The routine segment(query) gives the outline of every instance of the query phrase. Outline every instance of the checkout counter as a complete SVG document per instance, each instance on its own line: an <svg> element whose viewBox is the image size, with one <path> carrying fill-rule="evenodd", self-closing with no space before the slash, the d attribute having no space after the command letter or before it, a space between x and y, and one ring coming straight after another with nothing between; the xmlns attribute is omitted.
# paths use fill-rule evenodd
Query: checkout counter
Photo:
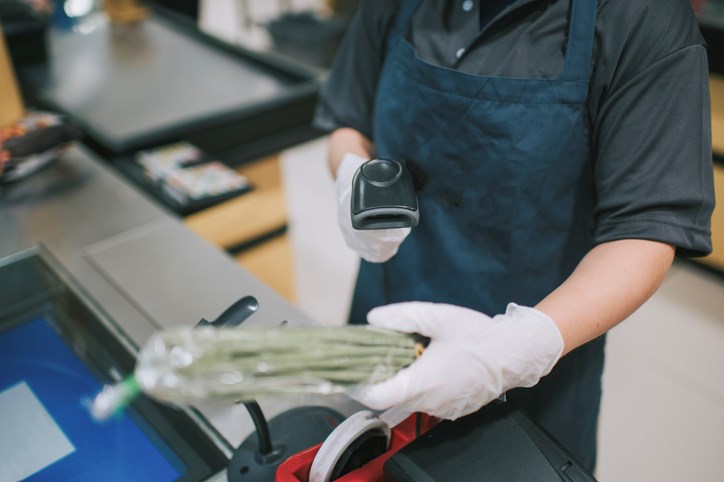
<svg viewBox="0 0 724 482"><path fill-rule="evenodd" d="M287 213L277 152L321 134L310 125L322 71L276 53L226 43L200 30L191 19L154 5L140 24L114 25L97 11L78 22L73 28L48 27L45 59L23 57L15 66L25 98L34 106L62 113L84 132L83 143L107 163L169 211L184 218L185 224L206 240L233 255L237 262L290 300L294 298L291 271L291 247L286 237ZM251 190L243 195L231 194L183 204L162 185L150 179L137 160L139 151L158 149L181 141L197 146L213 160L219 160L247 179ZM19 39L14 47L25 46ZM264 269L270 263L275 269Z"/></svg>
<svg viewBox="0 0 724 482"><path fill-rule="evenodd" d="M232 450L255 429L243 406L213 405L192 410L172 410L146 400L123 419L104 427L90 425L87 408L78 405L81 397L92 397L102 384L118 380L133 368L133 355L154 330L196 324L202 317L212 319L244 294L256 297L260 308L246 323L250 325L307 324L313 323L265 285L236 265L231 258L193 233L173 216L146 198L79 144L51 166L20 183L3 187L0 194L0 336L2 373L0 380L0 424L17 432L17 451L3 449L1 458L50 447L47 471L53 469L55 460L109 468L111 474L94 480L142 480L119 472L118 478L110 478L137 455L163 474L187 474L177 480L222 480ZM361 408L345 398L298 401L280 400L259 401L266 415L270 418L297 405L329 405L346 416ZM33 410L37 431L12 422L21 419L26 410ZM56 475L63 481L63 464L59 464ZM88 446L88 433L92 433L94 442ZM84 437L78 437L77 430L86 430Z"/></svg>
<svg viewBox="0 0 724 482"><path fill-rule="evenodd" d="M321 71L269 52L256 51L222 41L200 30L192 20L155 6L141 22L126 24L113 24L101 13L95 13L79 21L72 29L52 27L46 33L48 61L26 63L18 67L18 77L25 93L33 103L65 114L78 124L86 134L86 142L107 158L115 159L149 147L185 140L228 162L238 163L264 155L320 134L310 127Z"/></svg>
<svg viewBox="0 0 724 482"><path fill-rule="evenodd" d="M190 19L156 6L140 23L116 25L98 12L82 20L72 29L50 28L47 33L47 62L26 62L16 69L24 93L33 105L64 114L84 132L84 142L157 200L182 216L208 206L183 206L147 178L136 157L140 151L158 148L182 141L190 143L211 157L233 167L274 154L285 148L322 134L311 125L321 71L269 52L262 52L231 45L201 31Z"/></svg>
<svg viewBox="0 0 724 482"><path fill-rule="evenodd" d="M154 331L214 318L244 295L254 297L259 307L246 325L310 324L314 323L269 287L238 266L234 259L190 230L167 203L151 189L145 189L128 168L137 149L189 140L230 164L242 163L316 135L308 126L318 85L316 75L292 64L225 45L162 11L153 11L143 24L115 26L105 21L84 25L91 30L49 30L48 62L23 64L16 69L25 95L34 106L62 112L84 130L85 137L51 165L21 182L0 186L0 425L4 428L0 443L0 480L77 480L80 473L92 480L226 480L226 468L234 451L257 428L243 405L219 404L183 409L165 407L143 398L119 419L103 426L91 423L87 404L104 383L113 383L132 371L136 352ZM316 400L258 400L274 434L274 417L302 405L319 406L318 413L337 413L340 419L326 421L328 434L333 424L362 407L345 397ZM241 197L248 210L272 200L277 208L282 202L278 177L253 162L248 168L255 190ZM285 221L276 208L270 220L241 229L247 238L262 236ZM309 439L297 450L322 441ZM137 92L146 92L150 98L138 98ZM243 216L235 224L250 224Z"/></svg>

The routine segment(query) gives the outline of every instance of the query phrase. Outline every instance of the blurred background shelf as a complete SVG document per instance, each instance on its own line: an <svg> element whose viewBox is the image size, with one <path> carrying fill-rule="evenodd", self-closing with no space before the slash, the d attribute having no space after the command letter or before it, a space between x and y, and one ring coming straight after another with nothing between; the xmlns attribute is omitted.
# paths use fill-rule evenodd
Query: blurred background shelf
<svg viewBox="0 0 724 482"><path fill-rule="evenodd" d="M186 217L184 221L186 225L203 238L234 256L238 263L288 300L292 302L295 298L293 284L294 276L291 244L287 232L287 214L285 190L282 181L279 156L275 155L243 165L236 170L247 177L255 187L253 191L205 210Z"/></svg>
<svg viewBox="0 0 724 482"><path fill-rule="evenodd" d="M711 125L712 129L712 146L714 158L714 176L716 199L716 206L712 218L712 241L715 251L709 256L696 261L716 270L724 276L724 76L716 74L710 74L711 111L712 115Z"/></svg>

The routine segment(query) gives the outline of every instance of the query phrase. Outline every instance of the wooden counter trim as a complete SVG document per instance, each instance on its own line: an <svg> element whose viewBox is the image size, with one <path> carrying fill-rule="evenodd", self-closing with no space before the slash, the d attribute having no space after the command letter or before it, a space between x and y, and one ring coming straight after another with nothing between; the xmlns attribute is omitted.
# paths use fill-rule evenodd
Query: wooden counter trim
<svg viewBox="0 0 724 482"><path fill-rule="evenodd" d="M184 218L186 225L209 242L225 249L232 249L263 237L272 232L276 232L285 227L287 223L286 200L282 182L278 156L272 156L240 167L237 171L246 176L254 187L253 191Z"/></svg>
<svg viewBox="0 0 724 482"><path fill-rule="evenodd" d="M710 78L711 114L712 142L712 149L714 153L714 159L720 163L724 163L724 77L712 74Z"/></svg>
<svg viewBox="0 0 724 482"><path fill-rule="evenodd" d="M184 218L186 225L207 241L229 252L242 267L280 294L289 301L295 301L292 247L286 230L287 224L286 201L278 155L272 156L242 166L236 170L246 176L255 189L253 191Z"/></svg>
<svg viewBox="0 0 724 482"><path fill-rule="evenodd" d="M295 295L293 265L293 254L289 235L285 233L254 246L234 256L238 264L244 268L284 297L287 301L295 302Z"/></svg>
<svg viewBox="0 0 724 482"><path fill-rule="evenodd" d="M697 261L724 274L724 77L712 74L710 80L712 144L714 163L714 183L716 198L716 206L711 219L711 224L713 252L709 257L697 259Z"/></svg>
<svg viewBox="0 0 724 482"><path fill-rule="evenodd" d="M11 125L22 117L25 113L17 81L5 42L1 24L0 26L0 127Z"/></svg>
<svg viewBox="0 0 724 482"><path fill-rule="evenodd" d="M266 234L284 227L287 221L285 198L283 188L278 188L254 191L201 212L190 216L185 219L187 226L214 245L227 249L249 242Z"/></svg>
<svg viewBox="0 0 724 482"><path fill-rule="evenodd" d="M713 252L711 255L705 258L701 258L700 262L717 269L724 274L724 164L715 164L714 169L714 179L716 198L716 207L712 216L711 221Z"/></svg>

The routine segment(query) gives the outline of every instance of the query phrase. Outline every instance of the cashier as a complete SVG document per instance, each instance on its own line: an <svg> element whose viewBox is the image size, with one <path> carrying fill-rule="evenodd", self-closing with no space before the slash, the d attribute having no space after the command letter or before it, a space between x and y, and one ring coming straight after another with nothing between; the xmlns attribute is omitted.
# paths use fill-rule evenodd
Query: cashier
<svg viewBox="0 0 724 482"><path fill-rule="evenodd" d="M451 419L474 412L506 391L591 470L594 465L605 333L636 310L659 286L675 255L700 256L711 252L710 217L713 207L707 56L688 0L410 0L363 0L322 91L315 123L330 131L329 160L339 199L339 223L347 242L362 258L349 321L428 335L432 340L427 350L414 364L387 381L362 389L356 398L376 410L399 406ZM416 180L421 223L413 229L356 231L351 228L349 210L351 177L360 164L375 157L404 161Z"/></svg>

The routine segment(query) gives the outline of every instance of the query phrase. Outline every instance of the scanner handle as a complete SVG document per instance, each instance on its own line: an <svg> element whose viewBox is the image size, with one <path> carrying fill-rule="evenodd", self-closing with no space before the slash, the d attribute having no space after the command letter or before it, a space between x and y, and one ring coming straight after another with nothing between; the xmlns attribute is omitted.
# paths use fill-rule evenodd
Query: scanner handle
<svg viewBox="0 0 724 482"><path fill-rule="evenodd" d="M252 296L244 296L229 307L212 322L202 319L196 326L230 327L236 327L256 312L259 308L259 304L256 298Z"/></svg>

